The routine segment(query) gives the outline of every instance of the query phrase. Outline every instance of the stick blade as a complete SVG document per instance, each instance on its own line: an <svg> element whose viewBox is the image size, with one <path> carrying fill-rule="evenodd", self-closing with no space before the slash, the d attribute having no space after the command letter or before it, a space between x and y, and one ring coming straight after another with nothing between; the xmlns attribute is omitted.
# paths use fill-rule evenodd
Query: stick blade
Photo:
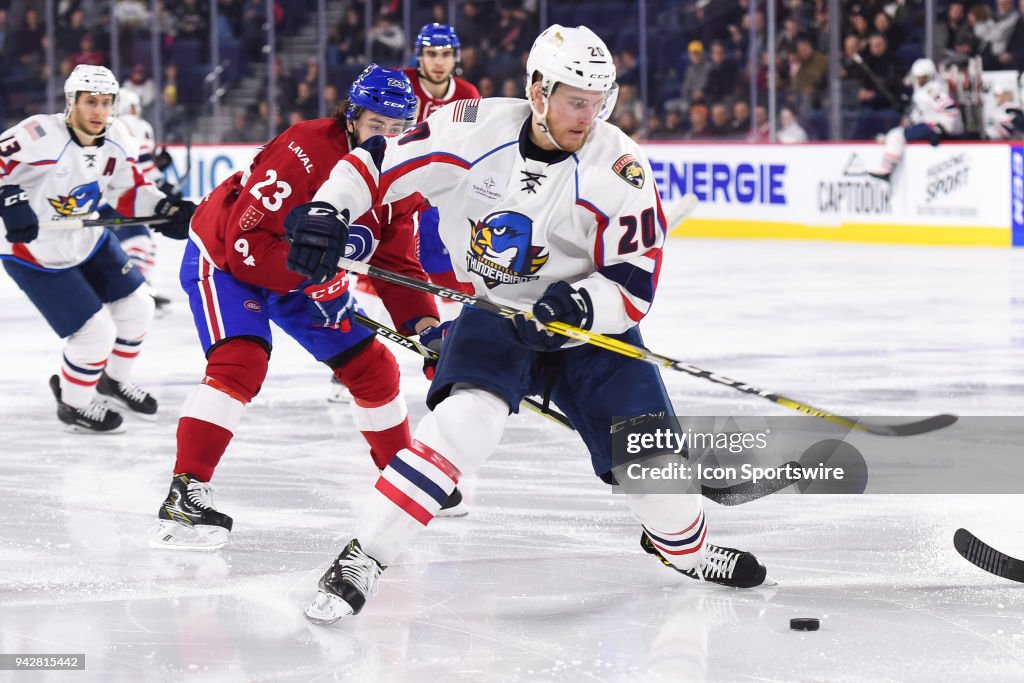
<svg viewBox="0 0 1024 683"><path fill-rule="evenodd" d="M732 506L744 504L775 493L795 483L798 480L788 477L781 477L774 479L765 479L759 482L749 481L727 487L717 488L702 486L702 495L710 500L724 506ZM787 464L792 468L799 468L800 464L795 461L791 461Z"/></svg>
<svg viewBox="0 0 1024 683"><path fill-rule="evenodd" d="M961 556L979 568L1005 579L1024 583L1024 562L1007 555L993 548L979 539L973 533L961 527L954 534L954 547Z"/></svg>
<svg viewBox="0 0 1024 683"><path fill-rule="evenodd" d="M857 421L858 428L869 433L882 436L891 436L900 437L918 435L938 430L951 425L958 421L958 416L950 414L941 414L920 420L896 425L890 425L861 421Z"/></svg>

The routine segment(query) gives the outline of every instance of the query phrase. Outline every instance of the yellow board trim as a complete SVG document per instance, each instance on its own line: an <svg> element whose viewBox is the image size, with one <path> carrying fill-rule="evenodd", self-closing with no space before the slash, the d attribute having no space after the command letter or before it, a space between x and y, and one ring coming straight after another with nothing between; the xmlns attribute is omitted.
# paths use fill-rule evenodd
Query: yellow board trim
<svg viewBox="0 0 1024 683"><path fill-rule="evenodd" d="M1010 227L914 226L891 224L876 224L844 223L834 227L816 226L797 223L727 219L697 218L691 217L673 229L670 235L678 237L824 240L875 243L960 246L1012 247L1012 236Z"/></svg>

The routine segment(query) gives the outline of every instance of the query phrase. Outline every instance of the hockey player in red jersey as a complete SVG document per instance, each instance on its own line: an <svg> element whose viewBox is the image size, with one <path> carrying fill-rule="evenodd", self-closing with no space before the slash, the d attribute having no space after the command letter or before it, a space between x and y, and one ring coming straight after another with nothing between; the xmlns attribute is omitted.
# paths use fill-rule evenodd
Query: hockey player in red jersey
<svg viewBox="0 0 1024 683"><path fill-rule="evenodd" d="M354 420L369 444L375 466L383 469L397 452L411 443L406 406L399 387L399 369L393 356L369 329L351 323L355 304L345 272L302 277L285 266L289 251L286 216L291 208L309 201L339 160L355 145L399 134L414 122L415 102L408 79L400 72L370 65L352 85L348 98L333 118L301 122L284 131L257 154L248 172L235 174L207 195L195 213L181 269L181 282L189 297L200 339L207 356L206 375L186 401L177 427L177 458L168 496L159 510L160 527L150 540L151 547L210 549L221 547L227 540L233 521L214 507L209 482L240 421L245 407L258 393L267 372L271 348L270 321L274 322L321 362L325 363L352 394ZM344 235L336 235L345 255L426 280L415 255L413 217L423 202L418 194L398 202L376 207L354 220ZM439 324L433 297L379 282L380 294L398 328L405 334L417 334ZM452 496L448 509L457 513L461 496Z"/></svg>
<svg viewBox="0 0 1024 683"><path fill-rule="evenodd" d="M480 95L476 87L467 81L454 75L456 65L459 60L460 40L454 29L446 24L433 23L423 26L416 38L416 46L419 62L418 67L411 67L403 70L409 78L418 101L417 123L422 122L435 111L455 101L479 99ZM418 245L420 260L431 281L446 288L472 293L471 286L460 281L455 277L448 252L438 234L439 215L436 206L423 211L420 221ZM451 310L442 317L455 317L460 306L446 302L441 304L443 310L446 305Z"/></svg>

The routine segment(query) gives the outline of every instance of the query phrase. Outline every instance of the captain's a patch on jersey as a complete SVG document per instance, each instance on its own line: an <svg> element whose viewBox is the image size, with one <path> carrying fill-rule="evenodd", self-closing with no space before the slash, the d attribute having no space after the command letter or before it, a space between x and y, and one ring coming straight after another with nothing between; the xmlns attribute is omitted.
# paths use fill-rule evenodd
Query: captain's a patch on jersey
<svg viewBox="0 0 1024 683"><path fill-rule="evenodd" d="M640 189L644 186L645 176L642 166L634 156L630 154L626 154L617 159L613 166L613 171L633 187Z"/></svg>

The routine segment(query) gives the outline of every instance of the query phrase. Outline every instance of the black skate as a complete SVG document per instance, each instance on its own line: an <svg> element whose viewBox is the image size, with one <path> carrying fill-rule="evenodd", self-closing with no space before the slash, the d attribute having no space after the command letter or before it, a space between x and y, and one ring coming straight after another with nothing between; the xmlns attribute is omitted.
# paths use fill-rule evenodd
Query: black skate
<svg viewBox="0 0 1024 683"><path fill-rule="evenodd" d="M216 510L213 503L211 484L196 479L192 474L182 473L173 477L168 495L161 506L158 515L159 527L150 538L149 547L194 550L213 550L222 547L227 541L233 522L232 518Z"/></svg>
<svg viewBox="0 0 1024 683"><path fill-rule="evenodd" d="M127 409L142 419L155 420L158 406L157 401L146 391L129 382L118 382L112 379L104 372L100 377L97 387L97 391L105 400L109 404L113 404Z"/></svg>
<svg viewBox="0 0 1024 683"><path fill-rule="evenodd" d="M435 516L436 517L443 517L454 518L466 516L469 512L468 508L463 502L463 497L459 489L455 488Z"/></svg>
<svg viewBox="0 0 1024 683"><path fill-rule="evenodd" d="M367 596L376 593L379 576L386 567L378 562L363 551L357 539L352 539L320 579L318 586L319 590L311 605L305 611L306 617L315 624L329 625L346 616L355 615L361 611L365 604Z"/></svg>
<svg viewBox="0 0 1024 683"><path fill-rule="evenodd" d="M658 551L645 532L641 533L641 545L643 550L658 557L663 564L691 578L731 587L748 588L759 586L766 581L766 568L752 553L716 546L709 543L705 545L705 556L703 561L697 568L685 571L677 568Z"/></svg>
<svg viewBox="0 0 1024 683"><path fill-rule="evenodd" d="M77 408L64 403L62 397L59 377L53 374L48 383L58 403L57 415L61 422L65 424L68 431L79 433L100 434L110 434L123 433L125 430L122 416L101 403L94 401L86 408Z"/></svg>

